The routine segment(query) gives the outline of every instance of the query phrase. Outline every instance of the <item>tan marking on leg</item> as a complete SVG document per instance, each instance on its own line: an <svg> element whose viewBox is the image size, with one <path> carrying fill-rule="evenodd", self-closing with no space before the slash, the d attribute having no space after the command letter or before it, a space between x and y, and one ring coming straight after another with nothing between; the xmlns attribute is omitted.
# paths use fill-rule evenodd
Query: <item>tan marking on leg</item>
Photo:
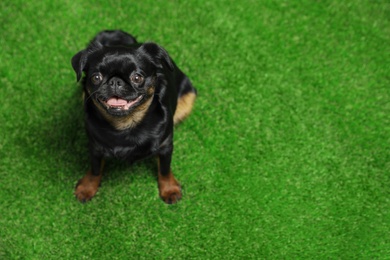
<svg viewBox="0 0 390 260"><path fill-rule="evenodd" d="M175 178L171 170L170 170L169 174L165 176L161 174L160 169L160 164L158 159L158 183L159 195L162 200L166 203L169 204L173 204L178 202L182 197L181 187L179 183Z"/></svg>
<svg viewBox="0 0 390 260"><path fill-rule="evenodd" d="M193 92L189 92L189 93L182 95L184 96L179 97L176 110L174 116L174 124L176 124L184 120L190 114L194 104L196 98L196 94Z"/></svg>
<svg viewBox="0 0 390 260"><path fill-rule="evenodd" d="M74 193L77 199L81 202L86 202L90 200L94 197L97 192L100 185L101 180L104 166L105 162L106 161L102 160L99 175L97 176L93 175L90 169L84 177L79 180L76 186L75 193Z"/></svg>

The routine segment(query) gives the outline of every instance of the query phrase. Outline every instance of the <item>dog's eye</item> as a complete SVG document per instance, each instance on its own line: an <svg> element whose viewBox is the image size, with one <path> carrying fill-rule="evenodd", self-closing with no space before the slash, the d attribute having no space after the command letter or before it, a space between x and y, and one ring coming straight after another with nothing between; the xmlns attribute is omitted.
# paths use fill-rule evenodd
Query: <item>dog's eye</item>
<svg viewBox="0 0 390 260"><path fill-rule="evenodd" d="M96 73L92 75L91 79L92 83L96 85L100 83L101 83L101 82L103 79L102 75L100 73Z"/></svg>
<svg viewBox="0 0 390 260"><path fill-rule="evenodd" d="M133 73L130 77L130 79L133 83L138 84L142 84L144 80L143 76L137 73Z"/></svg>

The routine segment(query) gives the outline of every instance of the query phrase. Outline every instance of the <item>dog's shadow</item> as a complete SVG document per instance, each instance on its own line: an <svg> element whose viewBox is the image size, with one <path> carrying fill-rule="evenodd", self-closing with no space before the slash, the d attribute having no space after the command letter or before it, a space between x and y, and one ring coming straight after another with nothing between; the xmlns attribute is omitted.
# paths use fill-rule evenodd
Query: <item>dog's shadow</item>
<svg viewBox="0 0 390 260"><path fill-rule="evenodd" d="M90 165L88 147L88 140L84 125L84 115L82 99L81 88L74 89L70 98L60 102L61 104L54 104L48 107L49 115L41 120L32 130L37 137L36 145L40 146L39 153L46 158L44 162L51 162L49 168L56 173L49 172L47 178L57 184L59 177L73 186L77 183L77 180L84 176L86 172L90 169ZM155 158L149 158L144 160L130 164L130 163L114 159L106 160L104 172L104 178L113 183L120 183L129 173L134 179L137 175L146 174L157 179L157 164Z"/></svg>

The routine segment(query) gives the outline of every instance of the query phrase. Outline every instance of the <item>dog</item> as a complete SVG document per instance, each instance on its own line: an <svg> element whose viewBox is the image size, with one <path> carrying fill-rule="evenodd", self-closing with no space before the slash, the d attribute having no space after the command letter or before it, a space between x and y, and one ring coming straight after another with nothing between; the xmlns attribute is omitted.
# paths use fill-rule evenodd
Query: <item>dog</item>
<svg viewBox="0 0 390 260"><path fill-rule="evenodd" d="M182 198L181 186L174 176L171 169L171 162L173 150L173 141L174 125L184 120L191 112L197 95L197 91L187 76L178 68L165 49L154 42L138 43L135 37L121 30L107 30L97 34L85 49L80 51L72 57L71 63L77 77L77 83L85 73L82 81L86 131L88 136L91 167L84 177L79 180L76 186L74 194L79 201L84 202L91 200L97 192L101 182L105 158L118 158L131 162L154 156L158 157L158 173L157 177L159 195L164 202L170 204L175 203Z"/></svg>

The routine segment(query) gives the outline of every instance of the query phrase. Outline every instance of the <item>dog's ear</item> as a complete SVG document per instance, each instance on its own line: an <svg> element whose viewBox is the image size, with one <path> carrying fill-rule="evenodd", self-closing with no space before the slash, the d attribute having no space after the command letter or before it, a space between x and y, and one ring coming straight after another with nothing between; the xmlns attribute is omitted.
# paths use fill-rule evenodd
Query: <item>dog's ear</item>
<svg viewBox="0 0 390 260"><path fill-rule="evenodd" d="M169 56L169 55L165 49L164 49L160 46L154 43L148 42L150 43L145 43L141 46L139 50L144 54L150 57L150 58L157 67L161 68L162 67L162 63L163 61L172 72L174 70L174 66L173 62Z"/></svg>
<svg viewBox="0 0 390 260"><path fill-rule="evenodd" d="M77 77L77 82L81 79L82 73L85 67L87 60L87 54L88 54L87 50L82 50L72 57L71 63L73 68L76 73Z"/></svg>
<svg viewBox="0 0 390 260"><path fill-rule="evenodd" d="M77 77L77 82L81 79L82 75L83 70L84 71L88 58L88 56L94 52L99 50L103 48L102 44L96 40L95 40L90 43L86 49L79 52L73 56L71 61L72 65L73 68L76 73Z"/></svg>

